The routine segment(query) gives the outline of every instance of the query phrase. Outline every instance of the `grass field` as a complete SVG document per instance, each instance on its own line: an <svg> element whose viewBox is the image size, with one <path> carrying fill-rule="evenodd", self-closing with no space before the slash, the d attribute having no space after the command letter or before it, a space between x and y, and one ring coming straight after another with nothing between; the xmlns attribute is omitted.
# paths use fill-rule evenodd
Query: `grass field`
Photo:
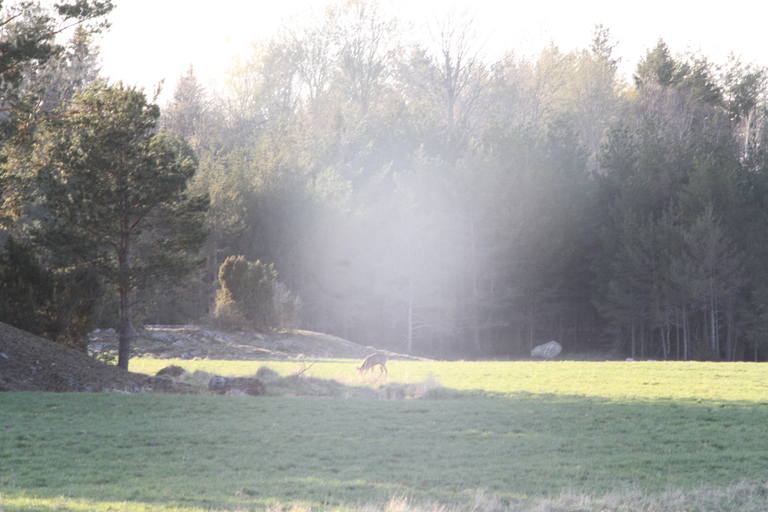
<svg viewBox="0 0 768 512"><path fill-rule="evenodd" d="M768 511L768 366L756 364L617 362L429 362L390 361L387 387L431 381L429 399L391 400L269 396L265 397L98 394L0 393L0 508L3 512L83 510L148 511L260 510L471 511L481 512L512 511ZM304 370L302 379L334 379L346 387L381 388L384 380L358 378L353 366L360 361L319 361L313 364L284 361L263 363L284 376ZM253 375L262 362L133 360L131 370L152 373L170 363L224 375ZM449 390L434 389L436 381Z"/></svg>

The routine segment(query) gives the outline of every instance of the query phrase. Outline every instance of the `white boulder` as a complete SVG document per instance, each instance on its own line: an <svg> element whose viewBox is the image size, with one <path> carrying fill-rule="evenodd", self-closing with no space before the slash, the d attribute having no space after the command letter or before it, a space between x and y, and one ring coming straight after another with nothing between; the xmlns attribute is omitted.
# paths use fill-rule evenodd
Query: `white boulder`
<svg viewBox="0 0 768 512"><path fill-rule="evenodd" d="M539 357L551 359L557 356L562 350L562 346L558 342L554 341L549 342L535 347L531 352L531 357Z"/></svg>

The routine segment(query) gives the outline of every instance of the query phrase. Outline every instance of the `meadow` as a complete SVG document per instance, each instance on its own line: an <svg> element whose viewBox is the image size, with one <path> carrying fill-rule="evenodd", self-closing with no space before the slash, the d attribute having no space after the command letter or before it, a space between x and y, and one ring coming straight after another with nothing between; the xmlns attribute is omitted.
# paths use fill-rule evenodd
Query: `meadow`
<svg viewBox="0 0 768 512"><path fill-rule="evenodd" d="M134 359L131 370L152 373L169 364L224 375L252 375L265 364L287 381L332 381L343 397L287 396L305 388L285 386L265 397L99 393L0 393L0 508L3 512L79 510L152 511L262 510L469 511L652 511L681 510L768 511L768 366L757 364L634 362L452 362L390 361L388 379L360 378L354 370L359 361L337 360L302 362L177 361ZM422 384L422 397L400 400L358 398L351 390L363 387L372 391Z"/></svg>

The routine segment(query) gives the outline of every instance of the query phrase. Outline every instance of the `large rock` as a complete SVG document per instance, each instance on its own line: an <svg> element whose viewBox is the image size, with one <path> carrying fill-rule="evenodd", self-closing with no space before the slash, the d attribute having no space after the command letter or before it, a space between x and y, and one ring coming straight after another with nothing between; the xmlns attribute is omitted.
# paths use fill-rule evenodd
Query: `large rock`
<svg viewBox="0 0 768 512"><path fill-rule="evenodd" d="M531 357L539 357L551 359L557 356L562 350L562 346L558 342L554 341L549 342L538 346L534 348L531 352Z"/></svg>
<svg viewBox="0 0 768 512"><path fill-rule="evenodd" d="M156 374L156 376L177 377L181 377L187 373L185 369L179 366L175 365L171 365L159 370Z"/></svg>

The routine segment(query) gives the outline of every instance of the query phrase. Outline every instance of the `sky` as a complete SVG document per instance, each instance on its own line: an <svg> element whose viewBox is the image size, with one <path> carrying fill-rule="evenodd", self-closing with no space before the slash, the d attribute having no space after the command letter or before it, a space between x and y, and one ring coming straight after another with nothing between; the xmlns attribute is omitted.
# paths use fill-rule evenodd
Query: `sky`
<svg viewBox="0 0 768 512"><path fill-rule="evenodd" d="M717 63L723 63L731 52L741 57L742 62L768 66L768 32L765 27L768 3L760 0L734 0L714 3L672 0L647 0L641 3L617 0L454 0L380 0L381 4L417 27L440 19L448 9L467 10L471 13L487 53L492 57L511 49L522 55L531 55L553 42L564 52L588 47L596 23L608 28L617 46L615 52L622 60L624 75L629 76L640 58L662 37L674 54L690 51L699 52ZM116 8L110 16L112 27L101 39L102 74L112 80L142 87L150 94L163 79L164 98L171 94L179 77L192 65L196 75L203 83L215 89L235 55L247 55L250 42L269 38L279 26L293 16L314 12L321 17L324 6L336 0L217 0L213 2L190 2L186 0L115 0Z"/></svg>

